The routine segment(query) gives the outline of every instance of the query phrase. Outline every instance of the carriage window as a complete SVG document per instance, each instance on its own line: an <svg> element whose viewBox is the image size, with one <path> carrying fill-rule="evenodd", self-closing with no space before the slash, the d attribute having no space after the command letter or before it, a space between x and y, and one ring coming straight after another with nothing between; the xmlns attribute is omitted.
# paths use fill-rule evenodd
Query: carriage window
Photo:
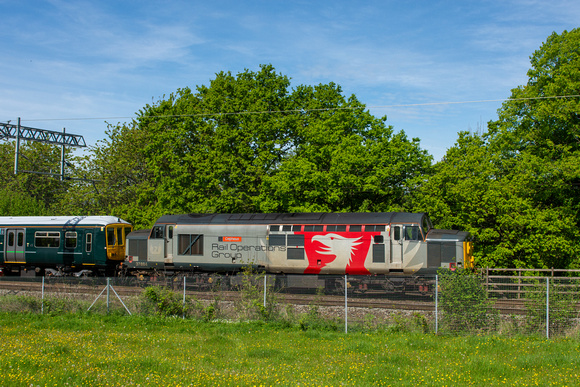
<svg viewBox="0 0 580 387"><path fill-rule="evenodd" d="M115 229L111 227L109 228L107 228L107 234L106 232L107 238L107 245L112 246L116 244L115 231Z"/></svg>
<svg viewBox="0 0 580 387"><path fill-rule="evenodd" d="M300 225L293 225L292 227L292 231L297 232L303 231L302 230L302 226Z"/></svg>
<svg viewBox="0 0 580 387"><path fill-rule="evenodd" d="M282 231L292 231L292 226L290 225L284 225L282 229Z"/></svg>
<svg viewBox="0 0 580 387"><path fill-rule="evenodd" d="M117 240L119 245L124 245L124 240L122 231L124 230L120 227L118 228L117 229Z"/></svg>
<svg viewBox="0 0 580 387"><path fill-rule="evenodd" d="M360 225L351 225L349 229L350 232L358 232L362 231L362 226Z"/></svg>
<svg viewBox="0 0 580 387"><path fill-rule="evenodd" d="M366 225L365 227L365 231L368 232L384 232L385 230L385 225Z"/></svg>
<svg viewBox="0 0 580 387"><path fill-rule="evenodd" d="M87 253L90 253L92 250L92 233L88 233L86 234L85 245L85 249Z"/></svg>
<svg viewBox="0 0 580 387"><path fill-rule="evenodd" d="M124 237L125 239L130 232L131 234L132 229L129 227L125 227L124 230ZM125 240L123 240L124 243L122 244L125 244Z"/></svg>
<svg viewBox="0 0 580 387"><path fill-rule="evenodd" d="M270 225L269 231L270 230L271 232L275 231L275 232L280 230L280 226L278 225Z"/></svg>
<svg viewBox="0 0 580 387"><path fill-rule="evenodd" d="M305 225L304 227L304 231L307 232L313 232L323 231L323 225Z"/></svg>
<svg viewBox="0 0 580 387"><path fill-rule="evenodd" d="M179 255L203 255L203 234L178 234L178 249Z"/></svg>
<svg viewBox="0 0 580 387"><path fill-rule="evenodd" d="M285 246L286 244L286 236L285 234L281 234L279 235L270 235L269 238L269 245L272 246Z"/></svg>
<svg viewBox="0 0 580 387"><path fill-rule="evenodd" d="M406 226L405 229L405 240L419 240L419 227L417 226Z"/></svg>
<svg viewBox="0 0 580 387"><path fill-rule="evenodd" d="M35 247L60 247L60 232L35 232Z"/></svg>
<svg viewBox="0 0 580 387"><path fill-rule="evenodd" d="M66 232L65 235L65 248L73 249L76 248L77 244L77 233L75 232Z"/></svg>

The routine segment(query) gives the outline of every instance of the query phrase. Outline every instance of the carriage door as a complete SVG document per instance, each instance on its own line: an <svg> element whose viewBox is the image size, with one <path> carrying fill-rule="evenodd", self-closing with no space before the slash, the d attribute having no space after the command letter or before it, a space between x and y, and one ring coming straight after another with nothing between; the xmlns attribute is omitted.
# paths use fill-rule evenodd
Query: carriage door
<svg viewBox="0 0 580 387"><path fill-rule="evenodd" d="M7 229L6 235L5 252L5 262L18 263L25 263L25 233L24 229Z"/></svg>
<svg viewBox="0 0 580 387"><path fill-rule="evenodd" d="M391 269L402 269L403 245L403 240L402 225L393 225L391 228Z"/></svg>

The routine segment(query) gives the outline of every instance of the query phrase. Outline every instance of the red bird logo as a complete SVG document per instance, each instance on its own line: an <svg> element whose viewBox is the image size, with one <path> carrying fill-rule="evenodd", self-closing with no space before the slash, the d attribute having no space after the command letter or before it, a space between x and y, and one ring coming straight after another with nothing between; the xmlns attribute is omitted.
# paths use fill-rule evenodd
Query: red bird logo
<svg viewBox="0 0 580 387"><path fill-rule="evenodd" d="M324 273L331 274L345 273L348 274L371 274L365 267L364 263L369 250L372 233L350 233L352 232L320 234L322 233L311 233L305 232L305 249L309 264L304 273L317 274Z"/></svg>

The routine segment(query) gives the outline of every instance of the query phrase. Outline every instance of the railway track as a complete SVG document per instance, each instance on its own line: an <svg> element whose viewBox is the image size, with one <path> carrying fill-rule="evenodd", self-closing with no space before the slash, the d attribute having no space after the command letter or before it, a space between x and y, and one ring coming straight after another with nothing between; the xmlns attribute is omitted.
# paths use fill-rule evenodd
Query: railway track
<svg viewBox="0 0 580 387"><path fill-rule="evenodd" d="M385 309L390 310L429 312L435 312L435 300L431 297L415 295L406 298L399 294L387 294L374 291L363 294L348 295L347 304L349 308ZM98 281L84 281L77 282L49 281L44 284L44 294L67 294L75 296L96 297L105 289L107 283L102 280ZM344 307L345 303L344 295L323 295L283 292L276 292L276 298L279 303L297 305L314 305L326 307ZM212 301L218 298L222 301L237 302L240 297L239 292L231 290L203 290L186 287L186 295L195 299ZM0 280L0 294L28 294L33 293L40 294L43 286L41 282L33 281L12 281ZM502 314L508 315L512 314L517 315L526 314L526 306L524 300L517 300L495 299L492 306ZM115 292L121 297L135 297L142 293L145 285L137 283L137 285L114 285ZM176 292L182 292L184 288L177 285L173 287Z"/></svg>

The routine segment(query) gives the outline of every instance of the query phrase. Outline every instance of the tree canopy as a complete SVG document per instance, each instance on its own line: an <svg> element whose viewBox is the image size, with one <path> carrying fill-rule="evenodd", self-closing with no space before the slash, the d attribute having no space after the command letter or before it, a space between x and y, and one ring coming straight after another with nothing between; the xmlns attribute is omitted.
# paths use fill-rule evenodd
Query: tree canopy
<svg viewBox="0 0 580 387"><path fill-rule="evenodd" d="M271 65L263 65L257 73L247 70L235 76L228 72L218 73L208 86L198 86L195 92L189 88L180 89L165 99L144 107L130 124L110 126L107 139L93 148L91 156L84 163L84 173L99 181L97 195L87 186L75 202L81 207L100 208L124 217L138 225L150 225L160 214L196 212L268 212L393 210L401 208L408 190L408 179L425 174L431 168L431 156L419 147L419 139L409 140L403 132L394 133L393 128L386 125L386 118L374 118L355 97L345 98L340 87L334 83L291 88L287 77L277 73Z"/></svg>
<svg viewBox="0 0 580 387"><path fill-rule="evenodd" d="M428 210L440 225L470 231L476 239L477 265L493 267L579 268L580 180L580 99L577 94L580 89L580 29L560 34L553 33L531 57L531 67L527 84L513 89L511 96L498 111L498 119L488 123L487 134L461 133L455 146L449 149L444 159L434 167L435 171L421 187L414 199L415 208Z"/></svg>

